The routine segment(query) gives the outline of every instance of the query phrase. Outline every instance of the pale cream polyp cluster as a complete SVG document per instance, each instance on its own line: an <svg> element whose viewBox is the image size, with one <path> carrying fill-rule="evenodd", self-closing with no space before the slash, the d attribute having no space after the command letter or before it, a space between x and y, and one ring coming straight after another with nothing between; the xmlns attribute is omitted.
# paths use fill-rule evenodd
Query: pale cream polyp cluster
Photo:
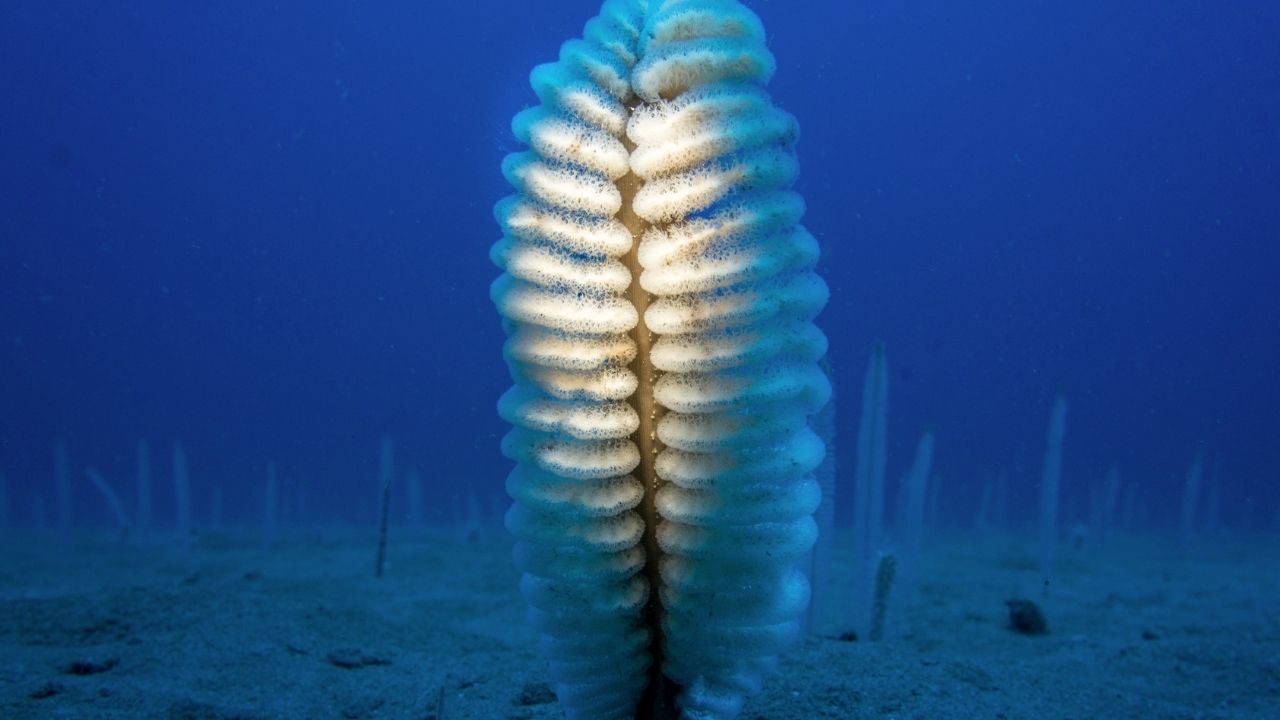
<svg viewBox="0 0 1280 720"><path fill-rule="evenodd" d="M816 362L826 353L826 339L811 321L827 301L827 287L814 272L818 242L799 224L805 205L790 188L797 175L795 119L774 106L763 88L776 68L757 17L735 0L607 0L582 35L562 46L559 61L535 68L530 82L541 103L516 115L512 130L530 149L507 157L502 170L517 192L494 208L503 233L490 255L503 272L490 290L508 335L505 351L515 385L499 401L499 412L513 425L502 451L517 463L506 484L514 504L507 517L525 597L568 717L630 720L646 684L655 632L662 634L662 672L682 688L678 703L687 720L734 718L796 631L809 595L806 578L794 568L813 541L819 489L811 474L825 452L807 419L826 402L831 388ZM637 434L651 434L662 447L651 464L656 477L642 477ZM646 557L640 503L657 510L656 557ZM656 598L646 576L660 577L661 624L643 623L641 610ZM641 357L635 335L642 319L633 299L648 293L643 323L655 341ZM659 409L653 418L638 415L642 386ZM638 238L622 221L627 214L645 227Z"/></svg>

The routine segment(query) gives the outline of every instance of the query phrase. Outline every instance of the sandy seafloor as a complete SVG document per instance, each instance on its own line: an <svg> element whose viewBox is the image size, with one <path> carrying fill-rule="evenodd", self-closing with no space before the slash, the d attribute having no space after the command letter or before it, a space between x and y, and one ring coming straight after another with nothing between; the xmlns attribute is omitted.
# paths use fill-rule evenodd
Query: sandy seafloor
<svg viewBox="0 0 1280 720"><path fill-rule="evenodd" d="M373 532L333 529L295 532L266 551L252 534L203 533L187 556L163 542L125 547L107 535L78 537L70 546L49 534L8 535L0 543L0 717L9 720L65 718L211 720L287 718L444 720L561 718L518 593L507 540L499 530L470 543L453 530L392 539L385 578L373 578ZM1207 538L1186 558L1166 538L1124 539L1060 552L1054 588L1045 604L1050 633L1038 638L1010 632L1004 600L1038 593L1034 544L1021 537L937 537L926 550L917 602L899 612L888 639L874 644L810 636L797 644L742 716L748 720L822 718L1063 720L1093 718L1280 719L1280 546L1275 539Z"/></svg>

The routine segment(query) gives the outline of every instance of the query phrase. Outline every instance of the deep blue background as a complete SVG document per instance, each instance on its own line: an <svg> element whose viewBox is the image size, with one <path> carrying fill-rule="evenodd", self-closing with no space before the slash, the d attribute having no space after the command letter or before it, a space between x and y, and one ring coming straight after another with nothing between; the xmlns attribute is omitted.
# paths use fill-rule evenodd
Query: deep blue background
<svg viewBox="0 0 1280 720"><path fill-rule="evenodd" d="M423 468L438 495L498 492L508 464L498 454L494 400L507 384L499 324L487 298L493 202L506 192L497 164L514 146L508 119L532 100L526 76L597 10L597 2L107 2L10 0L0 5L0 452L19 513L35 492L49 497L53 438L67 437L76 469L97 464L121 488L130 488L134 442L187 442L200 505L210 482L225 486L234 514L254 514L261 466L274 457L292 482L310 484L320 512L352 518L370 507L378 436L395 436L404 465ZM1116 462L1155 512L1167 516L1190 458L1203 450L1235 524L1263 523L1277 503L1280 412L1280 4L1188 0L841 2L755 2L780 65L770 91L801 121L802 190L834 296L823 318L838 375L841 431L852 439L864 362L873 338L886 340L892 367L891 474L904 469L920 428L935 423L948 508L964 523L983 473L1007 471L1022 489L1035 485L1051 395L1060 387L1070 400L1065 483L1069 506L1082 507L1085 487ZM79 516L106 521L86 488ZM852 467L851 441L839 454Z"/></svg>

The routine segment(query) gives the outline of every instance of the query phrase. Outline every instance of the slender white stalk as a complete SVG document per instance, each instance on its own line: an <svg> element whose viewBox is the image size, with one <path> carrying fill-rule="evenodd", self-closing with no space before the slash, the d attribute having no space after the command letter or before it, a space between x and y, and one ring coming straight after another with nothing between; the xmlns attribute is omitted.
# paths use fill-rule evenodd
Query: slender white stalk
<svg viewBox="0 0 1280 720"><path fill-rule="evenodd" d="M928 484L925 517L924 526L937 529L942 527L941 516L941 509L942 489L944 480L942 476L935 474L930 479Z"/></svg>
<svg viewBox="0 0 1280 720"><path fill-rule="evenodd" d="M869 631L876 556L881 548L884 504L884 486L887 446L888 372L883 343L876 342L863 383L862 412L859 427L855 481L853 540L854 561L852 623L855 630L864 636Z"/></svg>
<svg viewBox="0 0 1280 720"><path fill-rule="evenodd" d="M927 430L918 442L912 466L904 479L905 493L905 522L903 536L903 550L900 554L898 573L900 577L897 607L906 607L914 604L917 594L920 576L920 560L922 552L926 500L934 453L935 435L932 430Z"/></svg>
<svg viewBox="0 0 1280 720"><path fill-rule="evenodd" d="M1056 545L1060 479L1067 405L1064 397L1060 393L1056 398L1051 412L1048 429L1041 484L1040 511L1040 562L1041 576L1044 588L1048 589L1052 574Z"/></svg>
<svg viewBox="0 0 1280 720"><path fill-rule="evenodd" d="M184 551L188 549L191 541L191 509L190 484L187 455L183 446L180 442L175 444L173 451L173 480L175 503L175 513L177 540L178 547Z"/></svg>
<svg viewBox="0 0 1280 720"><path fill-rule="evenodd" d="M462 538L465 542L474 543L483 539L484 533L484 524L480 501L472 490L466 497L465 521L462 530Z"/></svg>
<svg viewBox="0 0 1280 720"><path fill-rule="evenodd" d="M925 503L929 476L931 472L935 441L934 431L926 431L918 442L913 463L905 480L907 489L906 504L906 522L904 536L905 553L903 555L904 575L912 575L919 558L922 544Z"/></svg>
<svg viewBox="0 0 1280 720"><path fill-rule="evenodd" d="M221 487L216 486L211 489L209 519L211 527L218 528L222 526L223 522L223 493Z"/></svg>
<svg viewBox="0 0 1280 720"><path fill-rule="evenodd" d="M882 553L877 559L870 622L867 636L870 641L878 641L882 639L887 620L892 589L897 571L897 559L892 553Z"/></svg>
<svg viewBox="0 0 1280 720"><path fill-rule="evenodd" d="M11 517L6 478L3 472L0 470L0 530L11 528Z"/></svg>
<svg viewBox="0 0 1280 720"><path fill-rule="evenodd" d="M1203 474L1203 462L1202 455L1198 453L1188 469L1184 482L1180 511L1180 539L1183 552L1188 551L1195 533L1195 527Z"/></svg>
<svg viewBox="0 0 1280 720"><path fill-rule="evenodd" d="M266 480L264 492L263 547L269 549L275 539L277 526L278 506L277 468L275 462L268 462L266 470Z"/></svg>
<svg viewBox="0 0 1280 720"><path fill-rule="evenodd" d="M137 448L137 465L136 488L137 495L136 522L136 534L140 541L146 541L150 532L151 518L151 490L152 480L151 463L149 447L145 440L139 440Z"/></svg>
<svg viewBox="0 0 1280 720"><path fill-rule="evenodd" d="M129 525L124 511L123 504L114 489L110 487L100 473L93 468L87 468L86 473L87 477L97 490L102 494L108 505L116 522L123 543L127 538Z"/></svg>
<svg viewBox="0 0 1280 720"><path fill-rule="evenodd" d="M1118 468L1113 465L1108 472L1103 482L1101 504L1101 526L1100 531L1103 537L1110 537L1115 533L1118 519L1118 508L1120 493L1121 477Z"/></svg>
<svg viewBox="0 0 1280 720"><path fill-rule="evenodd" d="M66 442L59 438L55 443L54 465L55 487L57 502L57 519L60 532L65 540L69 536L72 523L72 508L70 466Z"/></svg>
<svg viewBox="0 0 1280 720"><path fill-rule="evenodd" d="M995 480L993 476L986 476L983 481L979 504L974 518L974 528L980 532L987 532L991 530L993 522L995 486Z"/></svg>
<svg viewBox="0 0 1280 720"><path fill-rule="evenodd" d="M1007 472L1001 472L997 478L996 485L994 509L994 526L1001 530L1007 530L1010 524L1009 511L1009 481Z"/></svg>
<svg viewBox="0 0 1280 720"><path fill-rule="evenodd" d="M424 527L424 518L422 486L422 477L416 470L409 473L407 479L408 506L406 519L409 525L413 530L418 531Z"/></svg>
<svg viewBox="0 0 1280 720"><path fill-rule="evenodd" d="M1217 532L1220 528L1220 485L1215 477L1213 482L1207 487L1206 497L1205 516L1202 525L1204 531L1211 535Z"/></svg>
<svg viewBox="0 0 1280 720"><path fill-rule="evenodd" d="M375 499L375 503L380 519L382 512L384 489L391 483L394 470L394 441L388 436L383 436L380 441L379 450L379 460Z"/></svg>
<svg viewBox="0 0 1280 720"><path fill-rule="evenodd" d="M386 541L388 526L390 491L394 468L394 446L390 437L384 436L381 441L380 452L379 477L379 535L375 566L375 576L379 577L383 575L385 564Z"/></svg>

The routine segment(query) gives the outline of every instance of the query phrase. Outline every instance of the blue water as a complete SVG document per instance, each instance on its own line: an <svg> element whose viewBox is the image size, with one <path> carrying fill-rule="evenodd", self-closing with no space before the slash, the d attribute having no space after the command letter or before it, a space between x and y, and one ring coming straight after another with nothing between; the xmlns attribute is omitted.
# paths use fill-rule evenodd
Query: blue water
<svg viewBox="0 0 1280 720"><path fill-rule="evenodd" d="M493 404L510 382L500 354L502 331L488 298L493 203L508 191L497 165L516 145L508 126L512 113L533 102L526 76L597 10L597 3L81 2L10 0L0 7L0 451L16 524L33 523L38 497L50 507L54 439L65 438L76 477L89 464L129 489L137 439L149 439L160 457L179 439L188 447L200 516L200 477L223 486L229 519L257 517L263 465L275 459L286 481L312 484L311 519L364 521L372 511L379 436L396 438L399 464L425 470L431 498L473 494L497 504L508 463L496 451L504 427ZM1084 516L1088 490L1113 464L1140 483L1148 523L1173 528L1184 471L1198 452L1221 497L1221 524L1246 530L1268 527L1278 502L1280 378L1280 5L1209 0L955 3L756 1L780 66L770 92L802 125L800 186L833 297L822 318L841 402L836 424L851 436L857 420L857 388L873 340L885 340L892 370L890 476L904 472L920 430L936 427L944 517L967 523L985 475L1037 476L1051 398L1060 390L1071 402L1063 481L1064 513ZM77 524L109 524L107 512L86 484L74 507ZM841 465L852 467L852 442L838 448Z"/></svg>

